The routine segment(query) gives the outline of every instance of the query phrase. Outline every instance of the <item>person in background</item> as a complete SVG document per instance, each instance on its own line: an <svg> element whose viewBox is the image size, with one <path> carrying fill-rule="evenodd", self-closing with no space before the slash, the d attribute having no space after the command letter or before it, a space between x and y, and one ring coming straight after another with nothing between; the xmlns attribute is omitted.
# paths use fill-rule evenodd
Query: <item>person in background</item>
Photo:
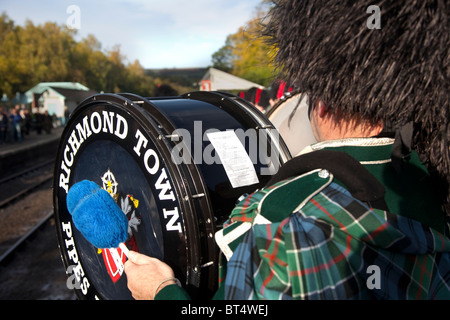
<svg viewBox="0 0 450 320"><path fill-rule="evenodd" d="M48 134L50 134L53 127L53 120L52 116L50 116L47 110L45 112L44 110L43 121L43 125L44 131Z"/></svg>
<svg viewBox="0 0 450 320"><path fill-rule="evenodd" d="M18 142L22 142L22 136L21 125L23 120L19 113L21 107L17 106L15 108L11 109L11 111L9 117L11 131L10 132L10 141L11 143L17 140Z"/></svg>
<svg viewBox="0 0 450 320"><path fill-rule="evenodd" d="M70 114L69 110L67 106L64 106L64 113L62 126L65 126L70 116Z"/></svg>
<svg viewBox="0 0 450 320"><path fill-rule="evenodd" d="M34 126L36 131L38 135L42 134L42 130L44 126L44 116L40 111L38 106L34 114Z"/></svg>
<svg viewBox="0 0 450 320"><path fill-rule="evenodd" d="M5 113L2 105L0 105L0 145L6 142L7 133L8 127L8 117L6 113Z"/></svg>
<svg viewBox="0 0 450 320"><path fill-rule="evenodd" d="M20 115L22 119L21 132L22 130L23 136L28 135L30 134L31 122L31 117L29 113L28 109L22 108L20 111Z"/></svg>
<svg viewBox="0 0 450 320"><path fill-rule="evenodd" d="M285 81L279 79L275 79L277 80L274 80L270 87L270 96L269 101L270 107L273 107L279 100L285 96L285 94L289 93L293 91L293 87L290 85Z"/></svg>
<svg viewBox="0 0 450 320"><path fill-rule="evenodd" d="M251 103L259 110L264 113L265 113L269 106L269 94L267 90L259 88L253 87L252 87L244 93L243 98Z"/></svg>
<svg viewBox="0 0 450 320"><path fill-rule="evenodd" d="M267 18L263 33L277 49L275 59L281 76L309 97L311 127L318 142L310 146L309 151L287 162L264 188L253 193L237 204L223 228L216 233L216 240L225 260L220 273L219 288L215 298L226 299L450 299L449 181L450 177L449 139L450 117L449 97L450 47L449 2L444 0L409 0L381 1L381 30L373 27L378 16L369 14L375 9L368 1L339 2L328 0L276 0ZM136 299L190 299L184 289L177 285L172 269L162 261L132 251L125 266L129 288ZM226 235L233 231L233 242L227 242Z"/></svg>
<svg viewBox="0 0 450 320"><path fill-rule="evenodd" d="M153 97L161 97L174 96L178 96L178 93L171 85L167 84L158 84L153 94Z"/></svg>

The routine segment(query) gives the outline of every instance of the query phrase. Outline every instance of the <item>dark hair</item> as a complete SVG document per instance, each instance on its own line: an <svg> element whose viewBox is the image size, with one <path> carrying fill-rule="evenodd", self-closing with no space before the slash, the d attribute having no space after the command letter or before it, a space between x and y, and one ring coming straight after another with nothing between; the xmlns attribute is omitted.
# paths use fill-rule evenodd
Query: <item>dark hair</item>
<svg viewBox="0 0 450 320"><path fill-rule="evenodd" d="M253 87L249 89L244 93L244 99L250 102L255 105L259 105L265 109L269 107L269 94L267 90L258 88L257 87Z"/></svg>
<svg viewBox="0 0 450 320"><path fill-rule="evenodd" d="M450 136L450 41L450 6L448 0L381 0L376 3L380 10L380 29L369 28L368 23L373 13L367 11L374 1L352 0L343 1L325 0L274 0L274 5L263 23L263 33L277 49L274 56L275 63L282 78L292 82L300 92L307 93L313 105L320 98L328 107L348 115L356 115L374 123L389 119L395 127L403 126L412 120L414 127L413 148L417 151L432 173L438 173L448 202L449 198L450 170L449 142Z"/></svg>
<svg viewBox="0 0 450 320"><path fill-rule="evenodd" d="M270 101L269 92L265 89L260 92L260 96L258 104L264 108L267 112L267 110L270 106Z"/></svg>
<svg viewBox="0 0 450 320"><path fill-rule="evenodd" d="M291 85L280 79L275 79L272 83L270 87L270 98L273 100L277 100L281 99L286 92L290 92L293 90Z"/></svg>

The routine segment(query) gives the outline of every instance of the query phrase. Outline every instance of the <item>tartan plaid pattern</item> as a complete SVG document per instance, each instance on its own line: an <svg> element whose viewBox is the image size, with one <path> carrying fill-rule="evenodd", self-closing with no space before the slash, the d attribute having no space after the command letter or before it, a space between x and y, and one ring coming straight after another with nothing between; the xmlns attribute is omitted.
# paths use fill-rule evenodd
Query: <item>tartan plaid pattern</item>
<svg viewBox="0 0 450 320"><path fill-rule="evenodd" d="M292 213L287 212L286 217L280 221L263 224L254 224L239 240L230 259L226 264L225 299L435 299L450 299L450 239L440 233L413 220L368 207L351 196L346 189L333 182L314 195L303 207ZM224 229L246 222L252 222L258 214L259 202L265 197L271 189L289 185L290 181L284 181L267 189L260 190L239 203L230 216L234 222L227 225Z"/></svg>

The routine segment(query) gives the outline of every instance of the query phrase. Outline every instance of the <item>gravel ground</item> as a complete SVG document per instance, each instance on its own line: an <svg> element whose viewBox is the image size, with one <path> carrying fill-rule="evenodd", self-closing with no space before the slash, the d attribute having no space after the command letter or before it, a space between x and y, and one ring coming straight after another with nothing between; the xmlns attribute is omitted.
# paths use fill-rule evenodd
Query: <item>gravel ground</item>
<svg viewBox="0 0 450 320"><path fill-rule="evenodd" d="M8 206L5 208L0 209L0 255L5 251L4 245L13 242L23 236L49 213L53 211L52 198L52 191L48 188L42 188L28 195L25 199Z"/></svg>
<svg viewBox="0 0 450 320"><path fill-rule="evenodd" d="M75 300L74 292L66 287L66 276L58 247L56 232L53 218L49 224L35 236L27 242L26 247L15 254L12 259L7 265L0 267L0 300ZM43 190L36 191L23 200L0 211L0 243L4 243L3 248L8 247L4 245L13 242L24 234L53 209L51 188L43 188Z"/></svg>

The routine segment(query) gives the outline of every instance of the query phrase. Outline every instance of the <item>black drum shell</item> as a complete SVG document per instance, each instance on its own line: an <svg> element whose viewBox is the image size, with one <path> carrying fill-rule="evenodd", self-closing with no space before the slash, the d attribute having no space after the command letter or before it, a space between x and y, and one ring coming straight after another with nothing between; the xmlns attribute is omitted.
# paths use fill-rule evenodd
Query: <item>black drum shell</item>
<svg viewBox="0 0 450 320"><path fill-rule="evenodd" d="M240 195L252 192L263 185L271 177L259 175L257 184L234 188L230 184L222 164L188 163L174 164L171 158L173 147L181 142L172 134L181 128L202 136L201 147L203 151L209 144L204 132L212 128L219 130L245 130L266 131L273 128L272 124L255 108L238 97L223 93L192 92L179 97L145 98L131 94L101 94L89 98L79 105L71 116L62 136L56 159L54 185L54 203L58 240L64 264L78 297L82 299L131 299L124 274L112 282L111 269L104 271L114 255L109 251L109 255L88 243L70 222L71 218L65 206L66 189L81 179L97 180L101 184L101 175L117 173L118 187L117 204L133 209L134 219L138 216L141 224L130 227L135 247L143 246L138 251L161 259L170 265L189 293L196 298L209 298L217 288L217 271L218 249L214 242L213 236L231 211ZM281 138L276 145L276 168L289 160L290 154ZM91 131L100 130L83 139L80 128L87 123L86 116L92 123ZM256 162L255 173L267 165ZM198 141L191 138L191 150ZM200 130L195 125L197 120L203 125ZM124 131L125 121L128 131L126 138ZM73 137L79 139L78 144L73 142ZM138 201L138 206L134 208L133 201ZM168 226L176 232L169 233ZM273 139L269 133L265 139ZM160 162L157 171L156 158ZM143 159L148 154L147 163ZM141 229L148 231L142 235Z"/></svg>

